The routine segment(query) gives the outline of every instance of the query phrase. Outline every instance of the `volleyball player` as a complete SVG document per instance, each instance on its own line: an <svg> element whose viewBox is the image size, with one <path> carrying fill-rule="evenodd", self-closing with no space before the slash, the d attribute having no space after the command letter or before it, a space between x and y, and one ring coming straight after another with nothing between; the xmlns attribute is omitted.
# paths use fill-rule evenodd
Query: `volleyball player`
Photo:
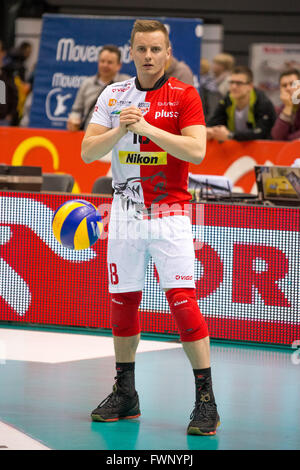
<svg viewBox="0 0 300 470"><path fill-rule="evenodd" d="M158 270L161 288L165 291L171 312L174 316L180 335L182 345L194 371L196 392L196 401L187 430L188 434L213 435L220 423L212 386L209 337L207 325L199 309L195 293L193 239L190 220L186 210L190 197L187 187L189 161L198 165L203 159L206 151L206 130L200 97L195 88L173 78L166 78L164 71L170 52L168 32L163 24L155 20L136 20L131 35L131 55L136 67L136 77L107 87L98 99L93 116L85 134L82 145L82 158L87 164L97 160L113 149L112 168L114 195L109 229L108 254L109 290L111 294L111 318L116 360L116 381L111 393L91 414L93 421L107 422L140 417L139 399L135 386L135 356L140 337L139 309L148 261L151 255Z"/></svg>

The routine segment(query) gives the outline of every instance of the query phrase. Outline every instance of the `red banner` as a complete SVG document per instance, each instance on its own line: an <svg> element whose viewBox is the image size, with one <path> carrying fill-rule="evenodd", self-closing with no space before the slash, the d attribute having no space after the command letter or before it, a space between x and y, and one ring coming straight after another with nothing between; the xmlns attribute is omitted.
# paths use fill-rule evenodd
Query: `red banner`
<svg viewBox="0 0 300 470"><path fill-rule="evenodd" d="M81 160L81 143L83 136L83 132L72 133L68 131L39 129L9 128L0 127L1 163L17 165L32 165L41 166L44 172L60 172L72 174L76 181L73 191L75 193L90 193L94 182L96 178L107 174L111 165L100 160L88 165ZM200 165L190 164L190 173L201 174L224 175L230 178L234 186L239 188L244 192L250 192L256 189L253 167L257 164L263 165L268 164L291 165L295 159L300 157L300 141L288 142L258 141L243 142L229 141L222 144L211 140L208 144L206 157Z"/></svg>
<svg viewBox="0 0 300 470"><path fill-rule="evenodd" d="M196 289L199 306L208 323L211 336L215 338L264 342L290 345L300 338L300 276L299 271L300 245L299 241L300 225L300 210L295 209L205 204L192 204L192 218L196 257L195 268ZM107 230L94 246L86 250L76 251L63 248L53 236L51 225L52 216L57 207L72 196L2 192L0 196L0 320L31 323L110 328L109 309L108 278L106 262ZM177 334L176 325L170 313L165 295L160 289L154 264L151 259L148 266L142 301L140 306L142 330L146 332L170 334ZM105 217L110 207L110 198L89 197Z"/></svg>

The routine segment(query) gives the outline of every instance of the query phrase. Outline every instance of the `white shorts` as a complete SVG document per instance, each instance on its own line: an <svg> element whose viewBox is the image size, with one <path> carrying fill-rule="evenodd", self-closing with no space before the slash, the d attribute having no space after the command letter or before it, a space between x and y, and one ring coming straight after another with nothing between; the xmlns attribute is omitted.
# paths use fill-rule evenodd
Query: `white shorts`
<svg viewBox="0 0 300 470"><path fill-rule="evenodd" d="M108 263L109 293L133 292L143 290L148 263L151 256L159 275L161 289L167 289L180 287L195 288L194 269L195 256L191 223L188 216L177 215L179 216L169 216L147 220L138 220L134 219L118 220L111 218L109 228L107 261Z"/></svg>

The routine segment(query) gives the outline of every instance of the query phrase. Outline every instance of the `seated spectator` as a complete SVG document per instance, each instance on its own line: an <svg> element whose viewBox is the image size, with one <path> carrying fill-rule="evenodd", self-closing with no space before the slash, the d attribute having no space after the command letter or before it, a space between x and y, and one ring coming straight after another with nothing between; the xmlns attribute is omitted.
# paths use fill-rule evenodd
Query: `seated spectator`
<svg viewBox="0 0 300 470"><path fill-rule="evenodd" d="M7 71L3 65L3 61L6 54L2 41L0 41L0 126L7 126L16 125L17 121L18 92L14 82L13 76Z"/></svg>
<svg viewBox="0 0 300 470"><path fill-rule="evenodd" d="M276 118L275 110L272 103L263 92L254 88L252 71L248 67L240 66L233 69L229 82L230 90L226 97L220 101L212 117L208 123L207 135L208 139L215 139L221 142L230 139L241 141L270 138L270 133Z"/></svg>
<svg viewBox="0 0 300 470"><path fill-rule="evenodd" d="M99 96L105 88L109 84L126 80L130 78L128 74L120 74L119 72L121 68L121 53L117 46L111 45L105 45L101 50L99 54L98 67L98 73L95 75L86 79L80 87L67 122L67 129L71 131L76 131L80 129L86 129L93 113L95 105Z"/></svg>
<svg viewBox="0 0 300 470"><path fill-rule="evenodd" d="M180 61L176 59L173 55L172 50L172 45L171 48L171 55L169 60L166 65L165 72L168 78L170 77L174 77L183 82L194 86L194 80L193 73L189 66L183 61Z"/></svg>
<svg viewBox="0 0 300 470"><path fill-rule="evenodd" d="M300 82L295 88L293 85L295 81L300 80L300 72L296 69L291 69L281 73L280 79L280 98L282 105L279 110L278 116L272 130L272 137L276 140L288 141L300 139L300 86Z"/></svg>

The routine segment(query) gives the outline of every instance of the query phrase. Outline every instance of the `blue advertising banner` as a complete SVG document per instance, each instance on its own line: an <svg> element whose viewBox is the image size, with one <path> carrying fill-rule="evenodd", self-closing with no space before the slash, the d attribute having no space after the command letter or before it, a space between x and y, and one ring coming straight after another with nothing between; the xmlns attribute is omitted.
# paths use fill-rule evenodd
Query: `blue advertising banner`
<svg viewBox="0 0 300 470"><path fill-rule="evenodd" d="M136 18L81 16L70 16L46 14L43 18L43 24L38 62L36 69L33 93L33 100L30 117L30 127L64 129L66 128L66 122L79 87L86 78L97 73L97 65L99 53L104 44L115 44L120 48L123 66L121 72L134 76L135 72L134 65L130 58L130 33ZM198 84L202 30L202 19L170 18L158 18L166 25L169 31L174 56L179 60L184 60L193 71L196 88Z"/></svg>

